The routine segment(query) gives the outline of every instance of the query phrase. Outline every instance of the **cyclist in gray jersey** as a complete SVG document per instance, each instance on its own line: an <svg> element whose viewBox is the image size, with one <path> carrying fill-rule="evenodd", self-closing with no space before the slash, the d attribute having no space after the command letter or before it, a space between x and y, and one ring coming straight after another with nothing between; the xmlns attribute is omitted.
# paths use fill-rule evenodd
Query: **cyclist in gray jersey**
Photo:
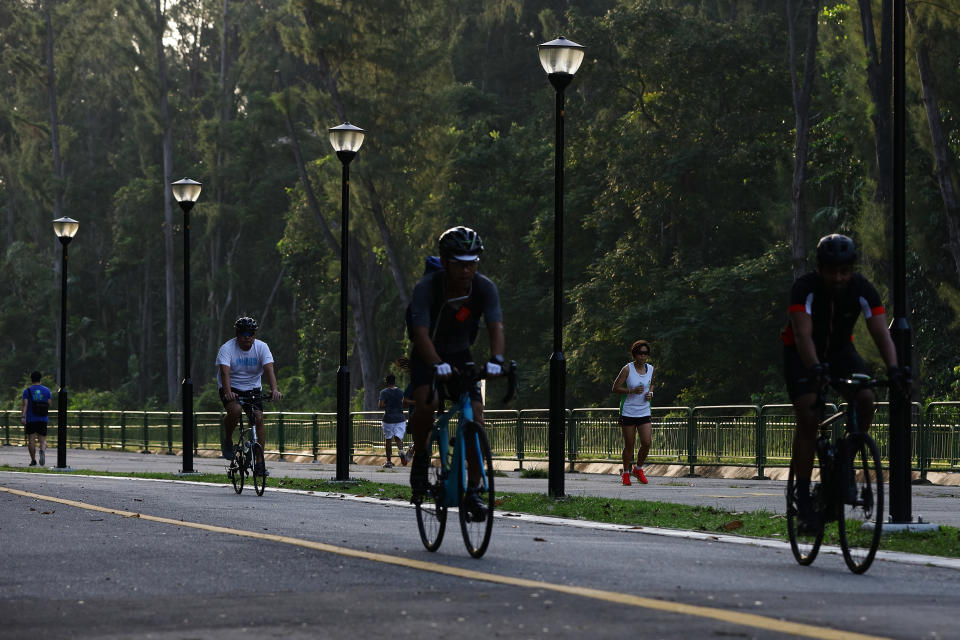
<svg viewBox="0 0 960 640"><path fill-rule="evenodd" d="M446 230L439 238L439 249L443 269L425 275L416 285L407 315L408 332L414 347L410 358L411 378L415 406L410 425L414 440L414 454L411 472L411 486L414 500L425 493L429 458L429 438L438 404L437 394L431 394L431 384L434 378L441 381L451 378L454 367L460 369L473 360L470 349L476 338L482 315L489 334L491 356L485 367L488 375L499 375L503 372L505 340L498 292L493 282L478 272L479 260L484 247L480 237L473 229L460 226ZM470 392L475 421L482 423L483 406L478 383ZM476 481L475 465L468 462L470 479ZM475 509L484 509L483 504L477 504Z"/></svg>

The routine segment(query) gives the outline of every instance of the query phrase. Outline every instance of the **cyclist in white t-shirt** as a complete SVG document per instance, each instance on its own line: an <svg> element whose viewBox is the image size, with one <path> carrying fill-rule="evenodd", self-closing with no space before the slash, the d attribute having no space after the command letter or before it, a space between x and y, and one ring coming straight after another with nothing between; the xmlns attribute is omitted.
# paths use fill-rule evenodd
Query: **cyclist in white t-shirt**
<svg viewBox="0 0 960 640"><path fill-rule="evenodd" d="M262 443L266 443L260 395L261 391L261 375L265 374L271 390L271 400L276 401L283 397L278 388L274 368L274 361L271 351L266 343L255 338L258 327L257 321L250 317L240 317L235 321L236 337L223 344L220 348L216 359L217 369L217 379L220 397L227 414L224 422L225 432L225 439L222 443L222 454L227 459L233 459L232 434L240 418L242 410L236 399L240 396L252 398L258 440Z"/></svg>

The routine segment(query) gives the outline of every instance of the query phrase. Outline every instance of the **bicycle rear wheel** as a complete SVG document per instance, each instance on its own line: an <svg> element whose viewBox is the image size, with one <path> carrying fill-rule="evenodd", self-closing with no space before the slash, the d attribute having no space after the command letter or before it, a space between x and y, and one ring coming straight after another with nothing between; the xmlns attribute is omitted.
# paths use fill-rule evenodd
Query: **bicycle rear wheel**
<svg viewBox="0 0 960 640"><path fill-rule="evenodd" d="M473 510L463 503L467 493L462 493L459 500L459 518L464 542L468 551L472 557L479 558L485 553L491 537L495 504L494 475L491 450L484 428L479 424L471 422L464 425L465 448L469 452L473 449L477 454L481 468L479 485L467 490L476 492L484 508L481 513L480 509Z"/></svg>
<svg viewBox="0 0 960 640"><path fill-rule="evenodd" d="M445 531L448 509L445 503L445 493L444 484L446 475L440 456L440 448L435 438L431 436L430 445L431 453L428 469L428 484L426 493L415 505L418 528L421 540L428 551L435 552L441 545Z"/></svg>
<svg viewBox="0 0 960 640"><path fill-rule="evenodd" d="M855 573L865 573L874 559L882 531L883 508L884 504L882 467L878 450L872 438L866 434L857 434L848 437L845 442L845 463L852 466L852 474L843 479L842 502L838 519L839 537L844 559L849 569Z"/></svg>
<svg viewBox="0 0 960 640"><path fill-rule="evenodd" d="M264 492L266 484L266 471L263 447L258 441L252 445L251 451L252 455L253 467L252 473L255 491L258 496L262 496Z"/></svg>
<svg viewBox="0 0 960 640"><path fill-rule="evenodd" d="M244 486L245 478L245 461L242 447L236 447L234 454L234 458L230 461L230 465L228 469L228 473L236 493L241 494Z"/></svg>
<svg viewBox="0 0 960 640"><path fill-rule="evenodd" d="M823 528L815 535L801 534L799 528L799 509L796 498L795 475L792 463L788 475L786 492L787 508L786 512L787 520L787 530L792 552L797 562L804 566L812 564L818 553L823 537Z"/></svg>

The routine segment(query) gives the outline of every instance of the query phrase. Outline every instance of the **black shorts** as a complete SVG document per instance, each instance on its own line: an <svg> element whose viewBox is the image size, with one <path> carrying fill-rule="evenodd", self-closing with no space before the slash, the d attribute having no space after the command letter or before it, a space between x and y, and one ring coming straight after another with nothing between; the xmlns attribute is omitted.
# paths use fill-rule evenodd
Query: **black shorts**
<svg viewBox="0 0 960 640"><path fill-rule="evenodd" d="M817 392L816 380L809 377L809 370L803 365L796 348L787 345L784 349L784 372L790 399L795 401L798 396ZM826 362L829 366L829 372L831 376L841 378L848 378L855 373L871 374L870 368L851 344L839 351L829 354ZM852 400L841 391L847 401Z"/></svg>
<svg viewBox="0 0 960 640"><path fill-rule="evenodd" d="M434 367L422 360L415 349L410 358L411 385L414 390L431 384L434 372ZM457 369L464 369L469 362L473 362L471 354L469 350L451 354L439 354L443 361ZM471 400L482 402L479 380L469 391ZM450 393L442 391L442 396L448 399L453 399Z"/></svg>
<svg viewBox="0 0 960 640"><path fill-rule="evenodd" d="M651 416L635 417L621 415L619 419L619 423L621 427L637 426L637 427L652 423Z"/></svg>
<svg viewBox="0 0 960 640"><path fill-rule="evenodd" d="M239 396L250 399L249 405L250 404L258 411L262 413L263 409L262 402L262 394L261 389L244 390L244 391L231 387L231 391ZM227 408L236 400L226 400L224 396L225 392L222 386L219 390L220 399L224 407Z"/></svg>
<svg viewBox="0 0 960 640"><path fill-rule="evenodd" d="M25 424L25 433L28 435L33 434L37 434L46 438L48 430L48 422L42 421L32 421Z"/></svg>

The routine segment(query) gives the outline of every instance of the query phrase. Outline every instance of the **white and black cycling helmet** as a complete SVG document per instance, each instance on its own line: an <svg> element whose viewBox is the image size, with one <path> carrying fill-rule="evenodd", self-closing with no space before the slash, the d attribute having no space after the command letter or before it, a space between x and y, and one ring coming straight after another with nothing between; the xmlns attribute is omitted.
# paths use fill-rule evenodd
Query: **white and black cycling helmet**
<svg viewBox="0 0 960 640"><path fill-rule="evenodd" d="M256 332L258 329L258 323L254 318L247 316L240 316L235 322L234 326L237 331L245 331Z"/></svg>
<svg viewBox="0 0 960 640"><path fill-rule="evenodd" d="M840 266L851 265L855 263L857 259L857 252L852 239L847 236L839 234L831 234L821 238L818 243L817 248L817 258L818 264L828 266Z"/></svg>
<svg viewBox="0 0 960 640"><path fill-rule="evenodd" d="M438 243L441 257L447 260L452 259L463 261L473 261L478 260L480 255L483 251L483 243L478 233L472 229L462 226L458 226L445 230L439 238Z"/></svg>

